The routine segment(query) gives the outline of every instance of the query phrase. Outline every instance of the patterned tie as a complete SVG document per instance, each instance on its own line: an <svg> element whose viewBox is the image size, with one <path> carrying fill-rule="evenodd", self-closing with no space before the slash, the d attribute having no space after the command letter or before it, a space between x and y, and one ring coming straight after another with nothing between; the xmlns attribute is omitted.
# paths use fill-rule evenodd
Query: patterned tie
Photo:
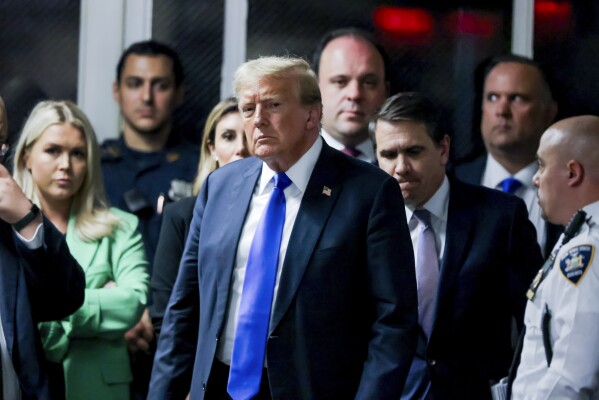
<svg viewBox="0 0 599 400"><path fill-rule="evenodd" d="M517 179L512 177L505 178L500 184L503 192L513 194L523 185L522 182Z"/></svg>
<svg viewBox="0 0 599 400"><path fill-rule="evenodd" d="M344 147L341 151L346 154L352 157L358 157L362 152L354 147Z"/></svg>
<svg viewBox="0 0 599 400"><path fill-rule="evenodd" d="M274 188L267 205L262 215L250 248L234 341L230 371L227 391L234 400L248 400L258 393L263 369L267 337L279 256L279 252L285 217L286 204L285 200L284 189L293 182L282 172L274 176Z"/></svg>
<svg viewBox="0 0 599 400"><path fill-rule="evenodd" d="M418 220L420 227L417 250L417 261L416 272L418 295L419 322L427 337L430 338L433 322L439 277L439 265L438 256L435 243L435 236L434 231L431 225L431 220L430 212L424 209L416 209L413 216Z"/></svg>

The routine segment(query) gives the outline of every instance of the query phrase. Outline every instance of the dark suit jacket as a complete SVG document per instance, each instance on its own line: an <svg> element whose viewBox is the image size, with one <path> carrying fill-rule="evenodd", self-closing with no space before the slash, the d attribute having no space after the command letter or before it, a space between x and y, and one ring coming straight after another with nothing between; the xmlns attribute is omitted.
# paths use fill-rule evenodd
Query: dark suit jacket
<svg viewBox="0 0 599 400"><path fill-rule="evenodd" d="M48 372L37 326L37 322L63 319L81 306L84 300L85 278L81 268L70 254L64 238L49 221L44 218L43 228L44 232L44 242L41 248L34 250L27 249L14 234L11 226L0 220L0 266L2 270L0 274L0 313L2 325L13 364L19 378L23 399L53 399L49 391Z"/></svg>
<svg viewBox="0 0 599 400"><path fill-rule="evenodd" d="M304 194L287 249L275 305L270 324L266 358L271 392L274 399L397 399L402 389L416 345L417 298L412 248L403 208L403 201L396 181L374 166L347 156L323 144L323 148ZM186 393L179 383L192 373L191 361L196 353L191 390L193 400L203 398L220 336L224 325L237 245L262 164L259 159L252 157L219 168L206 181L199 196L177 281L166 313L153 371L149 399L183 398ZM200 295L200 338L188 322L197 312L198 291Z"/></svg>
<svg viewBox="0 0 599 400"><path fill-rule="evenodd" d="M453 167L451 173L453 174L459 179L464 182L476 185L481 184L485 167L486 166L487 154L485 153L471 161ZM560 236L563 231L563 227L546 222L546 241L543 249L542 250L544 257L548 257Z"/></svg>
<svg viewBox="0 0 599 400"><path fill-rule="evenodd" d="M151 279L151 287L152 303L150 309L155 335L159 338L165 311L174 286L190 225L193 215L193 211L196 200L196 196L185 198L173 203L169 203L165 207L162 218L162 223L154 260L153 273Z"/></svg>
<svg viewBox="0 0 599 400"><path fill-rule="evenodd" d="M451 180L445 248L442 260L435 319L426 354L434 399L490 399L489 380L498 380L507 375L512 355L511 336L512 316L522 327L526 300L525 293L542 263L542 259L534 227L529 220L524 202L519 198L495 190Z"/></svg>

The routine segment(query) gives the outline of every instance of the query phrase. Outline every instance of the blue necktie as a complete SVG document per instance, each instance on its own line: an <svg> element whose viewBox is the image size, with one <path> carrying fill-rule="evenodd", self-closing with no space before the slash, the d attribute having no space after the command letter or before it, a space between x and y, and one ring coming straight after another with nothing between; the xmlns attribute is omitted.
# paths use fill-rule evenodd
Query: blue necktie
<svg viewBox="0 0 599 400"><path fill-rule="evenodd" d="M517 179L512 177L505 178L500 184L503 192L513 194L523 185L522 182Z"/></svg>
<svg viewBox="0 0 599 400"><path fill-rule="evenodd" d="M420 227L417 249L417 260L416 271L418 300L419 322L428 340L432 330L438 286L439 276L439 262L436 247L434 230L431 225L431 216L429 211L425 209L416 209L413 215L418 220Z"/></svg>
<svg viewBox="0 0 599 400"><path fill-rule="evenodd" d="M263 370L265 352L272 302L278 264L279 252L285 217L286 206L284 189L291 184L291 180L282 172L274 175L274 188L264 212L261 217L250 248L233 347L232 358L227 391L234 400L248 400L258 393Z"/></svg>

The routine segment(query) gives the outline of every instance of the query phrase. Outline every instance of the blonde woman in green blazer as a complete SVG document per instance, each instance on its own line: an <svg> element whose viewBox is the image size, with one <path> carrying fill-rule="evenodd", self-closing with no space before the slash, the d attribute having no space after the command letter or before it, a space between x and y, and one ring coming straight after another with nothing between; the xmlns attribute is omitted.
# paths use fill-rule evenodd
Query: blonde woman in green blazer
<svg viewBox="0 0 599 400"><path fill-rule="evenodd" d="M66 400L129 399L129 384L132 379L128 352L123 334L137 323L145 307L148 287L147 265L141 236L137 229L138 221L135 216L114 208L107 207L102 184L98 145L90 123L81 110L69 102L44 101L35 107L26 123L15 150L14 176L27 196L41 208L47 217L66 237L71 252L86 272L85 302L82 307L67 319L39 324L47 358L51 361L63 363Z"/></svg>

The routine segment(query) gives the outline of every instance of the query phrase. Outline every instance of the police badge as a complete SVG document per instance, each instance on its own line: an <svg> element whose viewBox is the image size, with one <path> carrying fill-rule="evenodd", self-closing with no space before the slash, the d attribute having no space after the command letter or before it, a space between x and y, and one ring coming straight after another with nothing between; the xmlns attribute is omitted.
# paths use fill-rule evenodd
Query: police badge
<svg viewBox="0 0 599 400"><path fill-rule="evenodd" d="M595 249L593 245L579 245L570 249L569 249L560 261L560 269L563 276L572 283L577 286L584 276L589 266L592 263Z"/></svg>

